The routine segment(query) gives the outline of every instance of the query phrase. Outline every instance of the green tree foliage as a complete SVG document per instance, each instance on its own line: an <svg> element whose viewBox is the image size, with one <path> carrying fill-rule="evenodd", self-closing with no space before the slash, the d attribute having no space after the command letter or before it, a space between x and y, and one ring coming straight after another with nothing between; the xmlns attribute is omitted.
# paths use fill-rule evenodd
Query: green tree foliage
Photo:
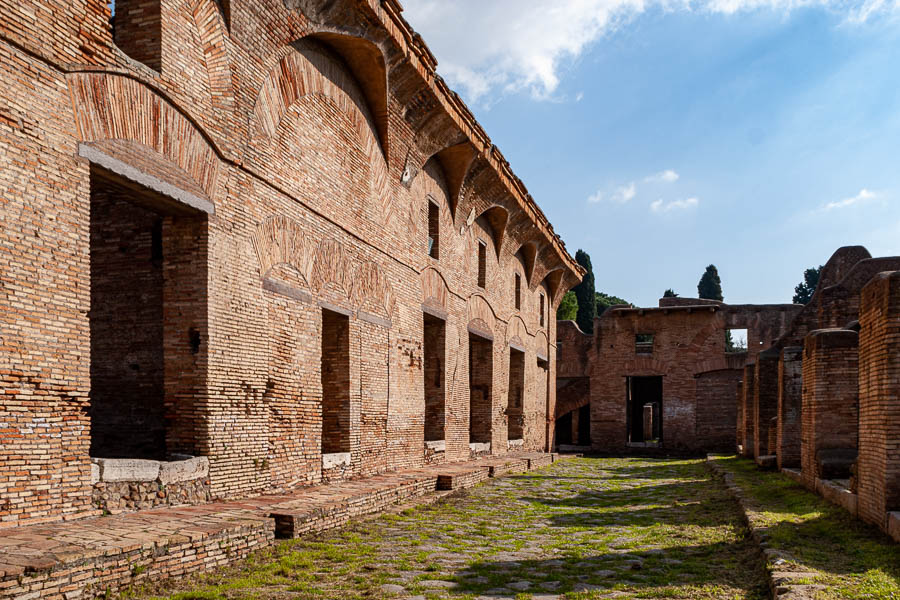
<svg viewBox="0 0 900 600"><path fill-rule="evenodd" d="M631 305L630 303L624 299L601 292L595 292L596 310L598 316L602 315L608 308L614 305L621 304Z"/></svg>
<svg viewBox="0 0 900 600"><path fill-rule="evenodd" d="M666 289L663 295L664 298L670 298L679 297L679 294L674 291L673 289L669 288L667 289Z"/></svg>
<svg viewBox="0 0 900 600"><path fill-rule="evenodd" d="M576 253L575 259L577 263L587 270L581 282L573 288L578 304L576 319L576 323L583 332L588 333L593 333L593 320L596 315L595 286L595 281L590 256L580 248Z"/></svg>
<svg viewBox="0 0 900 600"><path fill-rule="evenodd" d="M576 296L574 292L570 290L564 296L558 308L557 315L557 320L575 320L578 308L578 304Z"/></svg>
<svg viewBox="0 0 900 600"><path fill-rule="evenodd" d="M806 269L804 272L804 281L799 284L795 287L795 293L792 300L794 304L808 304L814 293L818 283L823 265L818 266L820 267Z"/></svg>
<svg viewBox="0 0 900 600"><path fill-rule="evenodd" d="M698 284L698 298L705 299L723 301L723 295L721 285L721 281L717 269L715 265L710 264L706 269Z"/></svg>

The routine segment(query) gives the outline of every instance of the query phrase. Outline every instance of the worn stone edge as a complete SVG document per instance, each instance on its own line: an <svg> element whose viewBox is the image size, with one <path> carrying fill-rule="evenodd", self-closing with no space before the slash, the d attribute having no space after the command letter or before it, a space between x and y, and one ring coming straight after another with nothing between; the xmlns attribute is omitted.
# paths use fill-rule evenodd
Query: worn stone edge
<svg viewBox="0 0 900 600"><path fill-rule="evenodd" d="M743 489L735 483L733 474L716 463L717 455L707 455L705 465L713 474L722 480L727 490L739 506L742 518L748 528L750 535L765 559L765 569L771 597L777 600L797 600L813 598L815 592L824 589L823 585L809 584L791 584L790 581L798 576L798 572L788 571L781 571L777 569L779 559L783 561L789 560L789 556L771 546L768 542L768 535L767 528L754 525L750 517L750 507L744 495Z"/></svg>

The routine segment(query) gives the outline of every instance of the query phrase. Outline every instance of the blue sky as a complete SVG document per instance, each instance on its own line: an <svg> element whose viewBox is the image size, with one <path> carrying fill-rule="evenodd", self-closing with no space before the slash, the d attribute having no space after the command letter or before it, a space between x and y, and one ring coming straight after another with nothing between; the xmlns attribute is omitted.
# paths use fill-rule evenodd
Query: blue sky
<svg viewBox="0 0 900 600"><path fill-rule="evenodd" d="M598 289L652 307L666 287L691 297L707 263L718 265L726 301L738 303L789 302L805 268L821 264L841 245L864 244L874 256L900 255L900 6L876 1L864 3L763 0L706 0L701 3L641 0L404 0L405 16L422 35L439 61L438 71L458 90L550 219L572 254L580 247L591 255Z"/></svg>

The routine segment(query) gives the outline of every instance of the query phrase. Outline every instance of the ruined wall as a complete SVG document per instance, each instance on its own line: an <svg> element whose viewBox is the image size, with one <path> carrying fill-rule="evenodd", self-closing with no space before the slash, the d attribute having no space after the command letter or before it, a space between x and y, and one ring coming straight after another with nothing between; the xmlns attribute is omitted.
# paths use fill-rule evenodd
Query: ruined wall
<svg viewBox="0 0 900 600"><path fill-rule="evenodd" d="M888 512L900 509L900 446L896 443L900 436L900 272L895 271L877 276L863 288L861 301L859 343L859 454L857 466L858 490L858 510L861 518L884 529L888 526Z"/></svg>
<svg viewBox="0 0 900 600"><path fill-rule="evenodd" d="M210 493L214 498L247 494L321 481L321 311L324 306L349 316L351 463L339 476L355 476L424 464L423 312L427 310L446 322L446 459L469 457L468 327L473 324L493 336L490 429L494 452L507 451L508 354L511 341L525 350L524 443L527 450L546 447L549 410L555 409L555 309L563 293L581 276L545 218L471 114L434 73L434 59L391 2L304 2L292 9L279 0L235 4L226 11L214 0L123 3L116 16L117 48L104 0L26 1L0 6L0 156L4 156L0 187L6 244L1 245L0 376L5 397L0 412L6 457L0 468L0 525L55 518L71 513L90 514L90 316L111 310L111 295L92 299L89 262L92 170L114 175L183 213L166 216L163 255L176 257L164 270L163 316L165 449L209 457ZM439 205L439 256L427 255L427 202ZM487 244L485 286L477 283L477 242ZM129 26L154 42L130 47ZM136 5L160 24L158 51L155 25L137 18ZM514 272L522 277L520 303L514 305Z"/></svg>
<svg viewBox="0 0 900 600"><path fill-rule="evenodd" d="M744 373L738 369L725 369L698 374L696 378L696 390L695 433L698 439L704 440L704 447L710 450L733 451L735 444L735 425L738 419L738 403L737 387Z"/></svg>
<svg viewBox="0 0 900 600"><path fill-rule="evenodd" d="M803 365L801 456L802 477L805 485L814 490L816 478L828 479L850 477L850 466L856 457L858 433L858 333L848 330L831 329L814 331L808 335L804 344Z"/></svg>
<svg viewBox="0 0 900 600"><path fill-rule="evenodd" d="M801 414L802 406L802 347L793 346L784 348L781 352L778 364L778 387L775 452L779 469L800 467Z"/></svg>

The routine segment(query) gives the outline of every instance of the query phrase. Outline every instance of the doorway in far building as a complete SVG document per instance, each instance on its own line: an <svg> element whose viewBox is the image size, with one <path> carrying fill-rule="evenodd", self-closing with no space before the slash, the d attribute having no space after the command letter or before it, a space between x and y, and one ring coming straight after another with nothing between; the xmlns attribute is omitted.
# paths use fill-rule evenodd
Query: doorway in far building
<svg viewBox="0 0 900 600"><path fill-rule="evenodd" d="M626 377L626 388L627 442L629 446L643 447L648 446L661 446L663 438L662 405L663 399L662 395L663 383L663 376L638 376L634 377ZM647 404L651 406L649 418L645 420L645 408Z"/></svg>

